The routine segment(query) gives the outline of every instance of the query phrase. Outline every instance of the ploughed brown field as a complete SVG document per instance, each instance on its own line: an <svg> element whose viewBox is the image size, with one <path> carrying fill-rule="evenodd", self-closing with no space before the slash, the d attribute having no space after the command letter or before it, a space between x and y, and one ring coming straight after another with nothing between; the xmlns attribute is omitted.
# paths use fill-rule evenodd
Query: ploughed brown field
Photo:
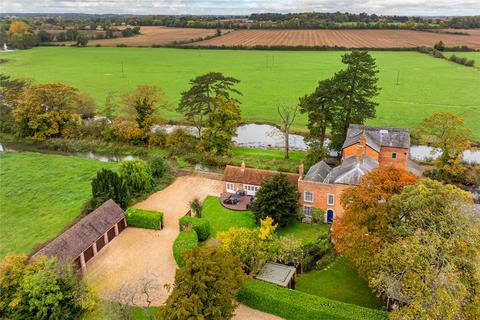
<svg viewBox="0 0 480 320"><path fill-rule="evenodd" d="M94 46L98 44L105 46L111 46L113 47L122 44L131 47L162 45L170 44L176 41L179 42L190 41L190 40L216 34L216 29L183 28L176 28L153 26L145 26L140 29L140 35L129 37L122 37L109 39L89 40L88 46ZM68 45L74 42L62 42Z"/></svg>
<svg viewBox="0 0 480 320"><path fill-rule="evenodd" d="M480 49L480 29L472 30L448 30L451 31L466 32L470 35L459 35L444 33L425 32L409 30L240 30L231 32L222 36L203 41L193 43L192 46L243 46L250 47L258 45L269 46L335 46L351 48L407 48L421 46L432 46L440 40L444 42L446 47L465 46L476 49Z"/></svg>

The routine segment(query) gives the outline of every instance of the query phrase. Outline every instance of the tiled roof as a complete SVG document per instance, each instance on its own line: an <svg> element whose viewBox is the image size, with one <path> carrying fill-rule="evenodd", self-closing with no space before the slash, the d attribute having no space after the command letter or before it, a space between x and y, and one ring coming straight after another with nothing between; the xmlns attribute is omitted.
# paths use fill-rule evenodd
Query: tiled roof
<svg viewBox="0 0 480 320"><path fill-rule="evenodd" d="M342 148L345 148L351 145L358 143L361 135L365 131L366 139L366 144L375 150L380 151L381 146L405 148L410 148L410 135L408 129L398 128L378 127L350 124L345 141Z"/></svg>
<svg viewBox="0 0 480 320"><path fill-rule="evenodd" d="M294 185L297 186L299 177L299 174L287 173L283 173L275 171L258 169L250 168L243 168L235 166L227 165L224 172L223 180L229 182L240 183L260 186L264 182L271 179L275 176L281 174L285 175L288 180Z"/></svg>
<svg viewBox="0 0 480 320"><path fill-rule="evenodd" d="M323 182L332 169L325 161L321 161L310 167L307 173L304 178L305 181L319 182Z"/></svg>
<svg viewBox="0 0 480 320"><path fill-rule="evenodd" d="M35 254L33 258L41 256L57 257L60 262L65 262L73 260L89 247L95 241L105 233L124 217L124 211L112 200L108 200L93 212L89 214L49 243Z"/></svg>
<svg viewBox="0 0 480 320"><path fill-rule="evenodd" d="M355 156L351 156L347 158L338 166L333 169L332 170L325 179L323 182L332 184L336 183L340 184L359 185L361 177L365 174L379 166L379 163L371 158L365 154L362 160L358 161Z"/></svg>

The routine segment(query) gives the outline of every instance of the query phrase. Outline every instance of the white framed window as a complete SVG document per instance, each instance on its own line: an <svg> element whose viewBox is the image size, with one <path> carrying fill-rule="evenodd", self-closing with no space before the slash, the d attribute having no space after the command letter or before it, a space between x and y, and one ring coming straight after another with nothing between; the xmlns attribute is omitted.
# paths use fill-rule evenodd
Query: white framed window
<svg viewBox="0 0 480 320"><path fill-rule="evenodd" d="M304 206L304 215L309 217L313 216L312 215L313 208L310 206Z"/></svg>
<svg viewBox="0 0 480 320"><path fill-rule="evenodd" d="M332 194L328 194L327 197L327 204L330 205L334 205L334 195Z"/></svg>
<svg viewBox="0 0 480 320"><path fill-rule="evenodd" d="M234 188L234 184L232 183L228 183L227 181L226 186L226 188L227 192L231 193L235 192Z"/></svg>
<svg viewBox="0 0 480 320"><path fill-rule="evenodd" d="M309 191L305 191L304 194L304 201L307 202L313 202L313 192Z"/></svg>

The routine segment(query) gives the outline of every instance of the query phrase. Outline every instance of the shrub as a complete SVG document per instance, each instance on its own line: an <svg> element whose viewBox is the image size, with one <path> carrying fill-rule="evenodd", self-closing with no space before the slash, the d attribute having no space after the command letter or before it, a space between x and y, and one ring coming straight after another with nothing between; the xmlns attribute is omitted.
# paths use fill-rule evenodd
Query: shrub
<svg viewBox="0 0 480 320"><path fill-rule="evenodd" d="M98 171L96 177L92 179L92 192L91 209L93 210L108 200L111 199L117 203L122 209L126 209L129 203L130 199L128 188L123 178L116 173L107 169L103 169Z"/></svg>
<svg viewBox="0 0 480 320"><path fill-rule="evenodd" d="M130 226L148 229L161 230L163 226L163 213L158 211L151 211L133 208L128 208L126 214L127 224Z"/></svg>
<svg viewBox="0 0 480 320"><path fill-rule="evenodd" d="M192 229L196 231L198 238L199 241L203 241L207 240L210 235L210 224L207 220L189 216L185 216L180 219L179 224L180 222L180 231L190 230L188 226L191 226Z"/></svg>
<svg viewBox="0 0 480 320"><path fill-rule="evenodd" d="M359 320L363 319L367 320L383 319L387 319L389 313L379 310L371 309L336 301L294 290L279 287L275 285L257 280L250 280L244 286L237 296L239 302L256 309L280 316L288 320L334 319L341 320Z"/></svg>
<svg viewBox="0 0 480 320"><path fill-rule="evenodd" d="M179 267L185 266L185 261L183 257L184 253L194 248L198 245L198 237L196 232L193 230L191 231L184 231L180 232L173 244L173 254L176 262Z"/></svg>
<svg viewBox="0 0 480 320"><path fill-rule="evenodd" d="M169 149L170 155L182 155L190 152L195 149L196 145L196 138L190 134L186 130L179 128L177 128L167 137L166 142L166 147Z"/></svg>
<svg viewBox="0 0 480 320"><path fill-rule="evenodd" d="M139 194L150 191L153 187L154 184L150 168L146 166L144 162L140 160L135 160L133 161L123 161L120 165L120 175L125 181L130 192L133 193Z"/></svg>
<svg viewBox="0 0 480 320"><path fill-rule="evenodd" d="M312 211L312 222L315 223L323 223L325 220L325 211L321 209L314 208Z"/></svg>
<svg viewBox="0 0 480 320"><path fill-rule="evenodd" d="M157 156L152 158L149 163L150 168L151 172L154 177L159 178L163 177L168 171L168 166L165 160L161 157Z"/></svg>
<svg viewBox="0 0 480 320"><path fill-rule="evenodd" d="M336 258L336 255L334 250L329 250L327 253L316 262L315 267L316 270L322 270L334 262Z"/></svg>
<svg viewBox="0 0 480 320"><path fill-rule="evenodd" d="M194 213L197 218L201 218L202 213L203 209L203 205L201 201L197 198L196 198L190 202L190 209L193 215Z"/></svg>

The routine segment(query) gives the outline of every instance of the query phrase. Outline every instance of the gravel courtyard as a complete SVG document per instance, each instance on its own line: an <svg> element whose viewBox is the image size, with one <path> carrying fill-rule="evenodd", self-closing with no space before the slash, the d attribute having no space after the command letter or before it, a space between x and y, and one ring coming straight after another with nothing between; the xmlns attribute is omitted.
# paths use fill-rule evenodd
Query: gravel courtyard
<svg viewBox="0 0 480 320"><path fill-rule="evenodd" d="M202 200L209 195L218 196L222 190L223 182L202 177L194 176L183 176L178 178L167 188L152 195L147 199L135 205L135 207L150 210L164 211L164 228L160 231L132 228L128 228L95 256L87 266L86 279L99 295L107 299L131 304L132 297L131 292L141 292L141 288L147 283L152 288L150 298L152 306L164 304L169 294L164 285L173 283L177 266L173 257L172 246L179 232L178 220L189 210L189 202L195 198ZM262 320L275 320L280 318L241 305L237 310L235 320L255 319ZM146 305L146 295L137 294L134 298L135 305Z"/></svg>

